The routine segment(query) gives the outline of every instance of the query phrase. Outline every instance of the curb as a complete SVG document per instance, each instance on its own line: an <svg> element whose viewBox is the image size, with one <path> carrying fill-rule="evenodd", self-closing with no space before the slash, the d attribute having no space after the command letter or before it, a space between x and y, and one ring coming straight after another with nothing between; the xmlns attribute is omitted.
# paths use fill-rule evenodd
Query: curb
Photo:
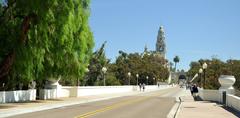
<svg viewBox="0 0 240 118"><path fill-rule="evenodd" d="M180 96L179 98L180 102L177 110L174 116L174 118L178 118L179 112L180 114L180 109L182 104L182 100Z"/></svg>
<svg viewBox="0 0 240 118"><path fill-rule="evenodd" d="M167 116L167 118L177 118L180 111L180 109L182 101L180 97L179 96L179 101L176 96L176 102L172 108Z"/></svg>

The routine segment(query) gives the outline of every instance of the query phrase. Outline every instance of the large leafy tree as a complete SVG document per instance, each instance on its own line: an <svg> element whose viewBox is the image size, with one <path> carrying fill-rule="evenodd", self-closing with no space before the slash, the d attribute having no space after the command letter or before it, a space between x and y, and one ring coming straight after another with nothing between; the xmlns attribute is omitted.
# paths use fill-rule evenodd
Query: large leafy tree
<svg viewBox="0 0 240 118"><path fill-rule="evenodd" d="M139 74L139 78L138 78L140 83L145 83L147 82L146 78L147 76L149 77L148 82L148 84L155 84L157 80L158 81L165 81L168 77L169 73L167 68L166 65L166 60L152 53L144 54L142 55L138 53L132 53L128 54L122 51L119 51L119 55L117 58L116 63L114 63L115 66L114 71L117 78L121 83L122 84L128 84L128 78L129 80L128 72L132 73L131 74L131 84L136 84L136 74ZM153 79L154 77L155 79L155 80Z"/></svg>
<svg viewBox="0 0 240 118"><path fill-rule="evenodd" d="M106 58L105 51L106 42L104 42L100 48L100 49L93 53L92 57L91 55L90 64L88 66L88 71L85 77L85 80L81 83L83 83L83 85L91 86L96 85L104 85L103 78L103 74L105 74L105 77L106 85L120 85L119 81L117 80L115 74L114 76L114 71L113 71L115 67L113 64L110 64L110 60ZM103 67L107 68L107 69L106 73L103 73L102 69Z"/></svg>
<svg viewBox="0 0 240 118"><path fill-rule="evenodd" d="M193 77L198 71L202 66L200 65L204 62L206 62L208 65L208 67L206 71L206 80L205 84L207 89L217 89L221 86L220 85L218 81L218 77L219 79L220 75L234 75L236 79L236 81L234 85L235 88L239 89L240 87L240 68L240 61L238 60L233 60L231 59L226 61L226 62L219 60L221 59L214 58L210 60L206 59L205 60L201 59L199 61L195 62L191 62L190 67L190 68L187 74L189 77ZM194 82L198 82L200 84L198 80L199 78L194 81Z"/></svg>
<svg viewBox="0 0 240 118"><path fill-rule="evenodd" d="M106 42L104 42L100 48L100 49L93 53L92 57L91 55L90 63L88 67L89 72L87 72L87 74L85 78L85 82L82 82L86 85L92 86L95 85L102 85L103 75L102 68L105 67L107 68L110 61L110 60L107 59L105 53L105 48Z"/></svg>
<svg viewBox="0 0 240 118"><path fill-rule="evenodd" d="M30 80L37 80L39 84L42 81L50 77L56 78L60 76L64 78L71 76L78 77L82 77L91 54L93 45L93 37L88 24L89 10L89 0L49 0L45 1L39 0L7 0L5 5L1 5L0 16L0 48L1 46L0 55L0 79L7 81L11 80L18 81L27 85Z"/></svg>

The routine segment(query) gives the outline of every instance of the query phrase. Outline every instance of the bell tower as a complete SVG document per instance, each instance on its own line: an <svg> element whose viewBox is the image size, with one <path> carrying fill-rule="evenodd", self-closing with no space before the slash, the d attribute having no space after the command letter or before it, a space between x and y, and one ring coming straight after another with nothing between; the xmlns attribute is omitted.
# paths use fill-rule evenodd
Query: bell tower
<svg viewBox="0 0 240 118"><path fill-rule="evenodd" d="M157 37L156 48L156 53L160 54L162 57L166 58L166 49L165 38L163 26L160 26Z"/></svg>

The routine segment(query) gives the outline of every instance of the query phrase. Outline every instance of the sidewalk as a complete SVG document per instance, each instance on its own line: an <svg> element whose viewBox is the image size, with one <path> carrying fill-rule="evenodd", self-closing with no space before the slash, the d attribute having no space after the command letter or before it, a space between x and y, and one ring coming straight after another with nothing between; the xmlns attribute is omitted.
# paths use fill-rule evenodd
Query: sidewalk
<svg viewBox="0 0 240 118"><path fill-rule="evenodd" d="M55 100L39 100L31 102L21 103L12 103L0 104L0 118L13 116L15 115L27 113L34 112L51 109L63 107L72 105L86 103L91 102L105 100L120 97L124 96L135 95L143 93L144 92L136 91L134 92L128 92L113 94L108 94L92 96L76 97L78 98L72 97L74 98L62 98ZM145 91L144 93L153 91L162 90L162 87L161 89L149 90Z"/></svg>
<svg viewBox="0 0 240 118"><path fill-rule="evenodd" d="M227 110L221 105L213 102L205 101L194 101L189 90L186 90L185 95L181 97L182 102L180 108L179 107L179 112L177 116L177 118L237 118L240 116L235 115Z"/></svg>

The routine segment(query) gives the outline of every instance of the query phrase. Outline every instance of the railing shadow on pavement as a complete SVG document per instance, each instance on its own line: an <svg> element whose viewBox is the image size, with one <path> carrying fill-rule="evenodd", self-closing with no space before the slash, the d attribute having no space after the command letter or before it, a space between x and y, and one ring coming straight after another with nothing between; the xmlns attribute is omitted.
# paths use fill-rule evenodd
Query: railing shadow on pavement
<svg viewBox="0 0 240 118"><path fill-rule="evenodd" d="M196 96L192 98L194 98L194 101L203 101L200 96Z"/></svg>
<svg viewBox="0 0 240 118"><path fill-rule="evenodd" d="M234 115L239 118L240 118L240 112L230 107L222 105L221 107Z"/></svg>

